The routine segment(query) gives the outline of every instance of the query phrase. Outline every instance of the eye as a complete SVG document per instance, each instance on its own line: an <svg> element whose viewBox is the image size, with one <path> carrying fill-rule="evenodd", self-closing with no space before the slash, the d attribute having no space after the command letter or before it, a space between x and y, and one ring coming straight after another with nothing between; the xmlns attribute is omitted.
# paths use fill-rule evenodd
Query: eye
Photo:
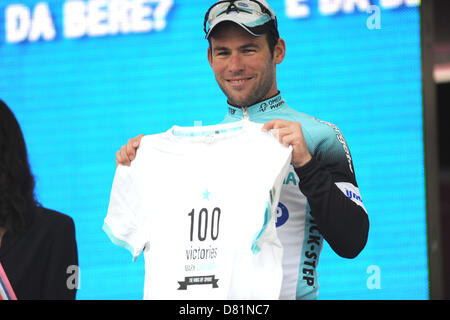
<svg viewBox="0 0 450 320"><path fill-rule="evenodd" d="M242 50L242 53L247 54L253 54L257 51L255 49L251 48L246 48Z"/></svg>
<svg viewBox="0 0 450 320"><path fill-rule="evenodd" d="M217 50L215 55L220 57L224 57L228 55L229 55L229 51L221 50L218 51Z"/></svg>

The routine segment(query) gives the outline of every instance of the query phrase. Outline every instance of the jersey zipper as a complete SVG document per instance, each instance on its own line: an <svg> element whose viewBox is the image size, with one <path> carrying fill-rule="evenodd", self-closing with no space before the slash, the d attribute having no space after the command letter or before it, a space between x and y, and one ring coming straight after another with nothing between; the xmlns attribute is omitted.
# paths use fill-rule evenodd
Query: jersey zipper
<svg viewBox="0 0 450 320"><path fill-rule="evenodd" d="M243 117L243 119L248 120L249 120L249 117L247 107L242 107Z"/></svg>

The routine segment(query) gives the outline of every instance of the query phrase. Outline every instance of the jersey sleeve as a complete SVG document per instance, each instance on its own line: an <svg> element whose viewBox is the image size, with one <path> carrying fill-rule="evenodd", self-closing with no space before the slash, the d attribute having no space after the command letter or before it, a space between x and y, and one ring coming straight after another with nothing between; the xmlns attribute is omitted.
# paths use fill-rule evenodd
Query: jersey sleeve
<svg viewBox="0 0 450 320"><path fill-rule="evenodd" d="M294 168L300 179L299 187L302 193L307 197L310 208L310 213L316 222L322 234L335 252L342 257L353 258L357 256L364 247L367 241L369 226L369 221L356 180L353 163L350 150L341 132L334 124L323 123L320 134L315 134L319 137L314 137L317 141L312 152L313 159L301 168Z"/></svg>
<svg viewBox="0 0 450 320"><path fill-rule="evenodd" d="M130 167L119 165L116 170L111 191L109 204L106 218L104 220L103 229L113 243L128 250L133 255L133 261L135 261L142 251L145 243L142 238L140 229L141 219L138 204L138 199L139 195L136 189L137 175L139 161L137 156Z"/></svg>

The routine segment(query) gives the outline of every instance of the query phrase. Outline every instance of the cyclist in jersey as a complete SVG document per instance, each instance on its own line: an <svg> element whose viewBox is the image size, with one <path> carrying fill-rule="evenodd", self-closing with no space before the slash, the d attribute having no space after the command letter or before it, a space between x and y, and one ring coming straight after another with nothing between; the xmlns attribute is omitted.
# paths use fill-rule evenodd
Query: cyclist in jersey
<svg viewBox="0 0 450 320"><path fill-rule="evenodd" d="M284 250L283 261L283 281L279 299L317 299L319 286L317 268L324 238L339 257L354 258L361 252L367 242L369 221L356 180L355 171L349 147L338 127L305 114L289 107L278 89L275 67L283 61L286 51L286 42L278 36L276 14L265 0L218 1L205 14L204 29L209 44L208 51L208 60L219 86L227 97L228 111L224 119L224 123L246 119L263 124L263 130L276 130L280 143L292 147L292 164L283 184L278 208L277 231ZM129 165L134 158L143 134L131 139L116 154L116 164Z"/></svg>

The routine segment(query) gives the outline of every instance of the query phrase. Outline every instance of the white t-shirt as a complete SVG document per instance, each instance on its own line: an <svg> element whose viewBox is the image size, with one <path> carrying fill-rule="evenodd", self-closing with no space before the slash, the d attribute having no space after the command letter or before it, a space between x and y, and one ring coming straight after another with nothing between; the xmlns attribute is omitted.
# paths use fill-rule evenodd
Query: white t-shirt
<svg viewBox="0 0 450 320"><path fill-rule="evenodd" d="M289 169L292 148L281 145L270 132L261 132L262 125L245 120L234 123L200 127L174 127L163 133L143 137L135 159L130 167L118 166L114 179L108 211L103 228L114 243L128 249L135 260L144 250L145 264L144 299L279 299L282 280L282 247L276 232L276 214L281 187Z"/></svg>

